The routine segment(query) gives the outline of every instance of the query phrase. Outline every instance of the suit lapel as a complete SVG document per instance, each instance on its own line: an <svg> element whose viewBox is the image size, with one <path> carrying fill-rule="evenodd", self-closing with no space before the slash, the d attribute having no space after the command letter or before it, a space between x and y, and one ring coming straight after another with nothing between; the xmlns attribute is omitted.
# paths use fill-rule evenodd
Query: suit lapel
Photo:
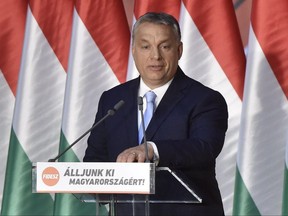
<svg viewBox="0 0 288 216"><path fill-rule="evenodd" d="M129 144L129 147L134 146L138 144L138 126L137 128L138 122L138 106L137 101L139 84L140 80L139 78L135 79L136 80L131 81L128 87L129 88L125 88L125 92L119 92L119 94L123 94L123 99L125 102L125 110L126 108L125 115L125 130L127 130L129 135L127 138L128 140L127 144Z"/></svg>
<svg viewBox="0 0 288 216"><path fill-rule="evenodd" d="M184 89L187 88L188 82L187 83L188 78L184 75L183 71L179 68L178 69L177 74L169 87L163 97L154 114L146 131L147 140L151 140L154 135L157 131L157 129L161 126L162 122L166 119L169 114L175 107L178 103L184 96Z"/></svg>
<svg viewBox="0 0 288 216"><path fill-rule="evenodd" d="M168 116L171 111L175 108L178 103L184 96L184 91L189 84L189 78L184 74L182 70L178 67L178 71L171 84L164 95L154 114L148 127L146 133L147 140L151 140L159 127L160 127L162 123ZM138 106L137 101L139 84L140 82L140 78L138 78L132 81L131 81L129 85L128 90L122 93L125 104L126 110L125 114L126 130L130 131L128 139L130 144L130 147L138 144Z"/></svg>

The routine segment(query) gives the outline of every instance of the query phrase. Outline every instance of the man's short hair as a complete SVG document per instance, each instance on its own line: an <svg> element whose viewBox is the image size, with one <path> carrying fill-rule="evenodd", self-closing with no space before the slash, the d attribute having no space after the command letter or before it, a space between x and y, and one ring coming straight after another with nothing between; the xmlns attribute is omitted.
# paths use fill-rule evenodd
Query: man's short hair
<svg viewBox="0 0 288 216"><path fill-rule="evenodd" d="M132 41L134 44L134 40L135 34L138 28L142 23L146 23L146 22L150 23L166 25L172 27L173 30L177 39L177 40L181 41L181 33L178 21L171 15L166 13L159 13L153 12L149 12L145 14L139 17L139 18L136 22L133 27L132 34Z"/></svg>

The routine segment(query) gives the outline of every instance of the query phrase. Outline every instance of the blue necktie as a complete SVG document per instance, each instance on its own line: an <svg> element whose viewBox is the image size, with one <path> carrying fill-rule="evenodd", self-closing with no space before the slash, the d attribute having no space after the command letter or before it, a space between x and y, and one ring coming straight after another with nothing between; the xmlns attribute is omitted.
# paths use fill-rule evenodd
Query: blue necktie
<svg viewBox="0 0 288 216"><path fill-rule="evenodd" d="M157 95L152 91L148 91L145 95L146 101L146 109L144 115L144 121L145 131L153 115L155 108L155 99ZM139 138L139 143L140 145L143 138L143 132L142 121L139 128L139 135L138 140Z"/></svg>

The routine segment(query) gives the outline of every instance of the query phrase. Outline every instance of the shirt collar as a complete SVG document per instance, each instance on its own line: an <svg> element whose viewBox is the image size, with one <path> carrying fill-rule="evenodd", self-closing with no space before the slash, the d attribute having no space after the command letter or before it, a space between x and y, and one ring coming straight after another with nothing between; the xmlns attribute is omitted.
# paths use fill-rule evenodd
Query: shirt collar
<svg viewBox="0 0 288 216"><path fill-rule="evenodd" d="M171 83L173 79L172 79L162 86L159 87L152 90L146 85L141 77L140 78L140 83L138 95L142 97L144 96L146 92L151 91L153 91L157 96L155 101L156 105L156 107L157 107Z"/></svg>

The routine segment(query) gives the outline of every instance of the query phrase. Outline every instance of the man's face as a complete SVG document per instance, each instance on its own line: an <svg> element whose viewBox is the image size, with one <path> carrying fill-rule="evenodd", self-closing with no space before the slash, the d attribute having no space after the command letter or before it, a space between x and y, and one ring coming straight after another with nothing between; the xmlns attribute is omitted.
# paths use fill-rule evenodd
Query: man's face
<svg viewBox="0 0 288 216"><path fill-rule="evenodd" d="M136 66L142 78L146 85L153 89L163 85L173 78L176 72L179 60L182 54L183 46L182 48L182 43L177 40L176 36L171 27L165 25L149 23L149 22L140 24L135 32L133 45L132 50L133 55Z"/></svg>

